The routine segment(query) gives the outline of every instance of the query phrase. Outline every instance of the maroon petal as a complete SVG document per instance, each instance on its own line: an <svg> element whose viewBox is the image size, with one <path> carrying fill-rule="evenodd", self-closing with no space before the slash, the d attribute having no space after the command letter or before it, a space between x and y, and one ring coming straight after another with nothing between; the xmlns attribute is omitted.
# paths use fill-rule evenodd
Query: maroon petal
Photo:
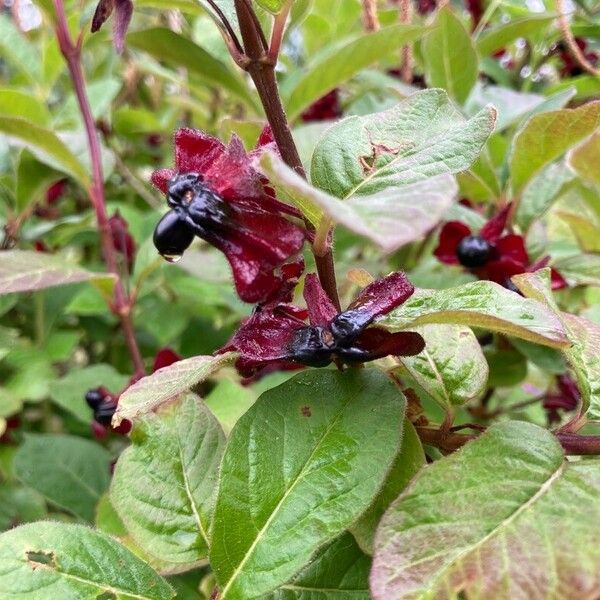
<svg viewBox="0 0 600 600"><path fill-rule="evenodd" d="M498 239L495 245L498 258L509 258L514 261L521 263L524 267L529 264L529 257L525 245L524 239L522 236L514 234L508 234Z"/></svg>
<svg viewBox="0 0 600 600"><path fill-rule="evenodd" d="M564 278L558 271L551 267L551 286L552 290L559 290L568 287L568 283Z"/></svg>
<svg viewBox="0 0 600 600"><path fill-rule="evenodd" d="M575 408L580 398L580 393L577 385L575 381L568 375L560 375L557 379L558 386L560 391L564 397L570 399L573 409Z"/></svg>
<svg viewBox="0 0 600 600"><path fill-rule="evenodd" d="M295 306L288 311L286 305L281 305L273 308L257 308L250 318L244 323L240 327L221 352L233 350L241 354L239 364L242 374L248 376L253 372L274 361L288 360L291 358L289 348L295 332L305 327L305 323L294 316Z"/></svg>
<svg viewBox="0 0 600 600"><path fill-rule="evenodd" d="M192 172L204 175L211 165L223 155L225 151L225 146L221 141L199 130L187 128L182 128L177 131L175 135L175 158L176 170L180 173L187 173Z"/></svg>
<svg viewBox="0 0 600 600"><path fill-rule="evenodd" d="M271 127L267 124L262 130L257 142L255 149L256 150L262 149L264 147L275 143L275 139Z"/></svg>
<svg viewBox="0 0 600 600"><path fill-rule="evenodd" d="M511 207L510 202L487 222L480 231L480 236L493 243L497 241L505 229Z"/></svg>
<svg viewBox="0 0 600 600"><path fill-rule="evenodd" d="M171 365L181 360L182 358L181 356L170 348L166 347L161 349L156 355L153 363L152 372L154 372L160 369Z"/></svg>
<svg viewBox="0 0 600 600"><path fill-rule="evenodd" d="M113 23L113 44L118 53L123 53L125 37L130 24L133 12L133 4L131 0L116 0L115 7L115 15Z"/></svg>
<svg viewBox="0 0 600 600"><path fill-rule="evenodd" d="M526 272L526 268L522 262L513 260L509 257L503 257L497 260L490 261L485 267L475 270L475 272L480 279L490 280L506 287L512 276Z"/></svg>
<svg viewBox="0 0 600 600"><path fill-rule="evenodd" d="M371 319L388 313L406 301L414 293L414 287L403 272L395 272L385 277L376 280L363 289L354 302L349 305L348 310L359 311L369 315Z"/></svg>
<svg viewBox="0 0 600 600"><path fill-rule="evenodd" d="M380 328L372 327L362 332L356 342L356 346L363 350L369 352L371 360L388 356L412 356L420 353L425 347L425 342L421 335L415 332L405 332L391 333Z"/></svg>
<svg viewBox="0 0 600 600"><path fill-rule="evenodd" d="M176 175L176 171L173 169L160 169L154 171L151 176L151 183L165 195L168 191L168 182Z"/></svg>
<svg viewBox="0 0 600 600"><path fill-rule="evenodd" d="M255 201L260 201L264 195L264 188L261 176L252 166L252 159L246 152L241 141L237 136L233 136L229 145L221 151L219 155L210 159L210 163L201 171L196 171L204 174L207 184L223 198L232 202L236 202L244 200Z"/></svg>
<svg viewBox="0 0 600 600"><path fill-rule="evenodd" d="M327 327L337 314L337 310L323 289L316 274L308 274L305 279L304 292L304 297L307 305L310 323L314 326Z"/></svg>
<svg viewBox="0 0 600 600"><path fill-rule="evenodd" d="M314 122L337 119L342 113L339 97L339 92L337 88L336 88L317 100L305 110L301 117L304 122Z"/></svg>
<svg viewBox="0 0 600 600"><path fill-rule="evenodd" d="M433 253L440 261L446 264L459 264L457 256L457 248L461 241L472 233L470 228L464 224L458 221L450 221L443 226L440 233L438 245Z"/></svg>

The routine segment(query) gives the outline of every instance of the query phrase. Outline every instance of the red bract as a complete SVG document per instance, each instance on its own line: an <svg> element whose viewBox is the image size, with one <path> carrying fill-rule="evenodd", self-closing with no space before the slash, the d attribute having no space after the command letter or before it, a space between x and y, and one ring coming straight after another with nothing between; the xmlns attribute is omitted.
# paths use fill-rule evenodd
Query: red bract
<svg viewBox="0 0 600 600"><path fill-rule="evenodd" d="M290 304L275 301L258 307L253 314L240 328L222 351L234 350L242 354L236 365L243 376L251 376L276 363L280 365L298 364L307 366L322 367L330 364L333 359L350 363L371 361L389 355L415 355L424 349L424 341L419 334L412 332L391 333L379 328L367 328L376 318L389 312L401 304L412 295L414 289L403 273L395 273L374 282L364 289L346 311L338 313L322 288L316 275L307 275L304 290L307 312Z"/></svg>
<svg viewBox="0 0 600 600"><path fill-rule="evenodd" d="M132 271L135 258L136 247L135 242L128 229L128 224L118 211L109 218L109 225L114 248L119 253L124 257L129 271Z"/></svg>
<svg viewBox="0 0 600 600"><path fill-rule="evenodd" d="M55 205L58 201L64 194L66 190L67 184L67 179L61 179L52 184L47 188L46 195L46 203L51 206Z"/></svg>
<svg viewBox="0 0 600 600"><path fill-rule="evenodd" d="M268 183L251 165L258 153L271 144L270 132L264 132L255 151L247 155L239 138L234 136L227 147L217 139L197 130L180 129L175 136L176 162L175 169L161 169L152 175L152 183L166 195L171 209L158 224L154 236L155 244L160 253L168 259L177 259L190 245L195 235L223 251L231 266L237 291L242 300L253 303L265 301L275 293L285 280L280 271L289 259L301 250L305 237L305 229L287 220L284 215L299 216L296 210L278 201Z"/></svg>
<svg viewBox="0 0 600 600"><path fill-rule="evenodd" d="M574 57L572 52L565 43L562 41L557 44L560 58L563 64L560 70L561 77L572 77L585 74L584 70L579 63ZM593 65L597 64L599 60L598 54L592 51L587 51L587 42L581 38L575 38L575 42L588 62Z"/></svg>
<svg viewBox="0 0 600 600"><path fill-rule="evenodd" d="M459 221L452 221L445 224L441 231L438 245L433 254L443 263L464 266L481 279L493 281L510 289L516 289L511 281L511 277L518 274L537 270L547 265L549 257L532 264L525 247L524 238L520 235L509 233L503 235L510 209L510 204L498 212L483 226L478 235L474 234L469 226ZM559 289L566 286L566 281L552 268L552 289Z"/></svg>
<svg viewBox="0 0 600 600"><path fill-rule="evenodd" d="M170 348L166 347L168 348L163 348L156 354L152 369L152 373L160 369L171 365L181 360L182 358L181 356Z"/></svg>
<svg viewBox="0 0 600 600"><path fill-rule="evenodd" d="M308 109L303 112L301 117L304 122L314 122L337 119L342 115L342 111L340 102L338 89L336 88L320 98L310 105Z"/></svg>

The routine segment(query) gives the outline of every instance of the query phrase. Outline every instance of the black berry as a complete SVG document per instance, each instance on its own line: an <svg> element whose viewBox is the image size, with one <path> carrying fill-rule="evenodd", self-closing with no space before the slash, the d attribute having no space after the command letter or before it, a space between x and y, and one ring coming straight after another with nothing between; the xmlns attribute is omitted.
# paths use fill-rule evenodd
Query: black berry
<svg viewBox="0 0 600 600"><path fill-rule="evenodd" d="M105 396L100 389L93 389L88 391L85 395L85 400L89 407L93 410L97 409L103 401Z"/></svg>
<svg viewBox="0 0 600 600"><path fill-rule="evenodd" d="M153 238L154 244L160 254L166 257L180 257L191 244L194 238L194 233L179 213L175 210L171 210L162 217L155 229Z"/></svg>
<svg viewBox="0 0 600 600"><path fill-rule="evenodd" d="M476 268L484 266L491 259L493 247L487 240L479 236L469 236L462 239L457 248L456 254L460 264L468 268Z"/></svg>

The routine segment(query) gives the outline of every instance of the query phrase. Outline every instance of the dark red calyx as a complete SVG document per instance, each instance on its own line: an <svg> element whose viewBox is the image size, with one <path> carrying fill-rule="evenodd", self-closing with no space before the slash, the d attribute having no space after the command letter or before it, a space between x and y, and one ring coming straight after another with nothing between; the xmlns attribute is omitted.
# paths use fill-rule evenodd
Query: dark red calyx
<svg viewBox="0 0 600 600"><path fill-rule="evenodd" d="M460 241L457 248L456 254L460 264L468 268L478 268L483 266L489 261L492 256L493 248L489 241L479 236L467 236Z"/></svg>

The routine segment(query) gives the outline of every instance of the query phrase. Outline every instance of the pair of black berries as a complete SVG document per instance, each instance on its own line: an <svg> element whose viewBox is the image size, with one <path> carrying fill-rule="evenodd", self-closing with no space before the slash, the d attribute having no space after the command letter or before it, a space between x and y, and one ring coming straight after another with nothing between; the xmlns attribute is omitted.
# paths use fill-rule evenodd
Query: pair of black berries
<svg viewBox="0 0 600 600"><path fill-rule="evenodd" d="M93 417L95 421L106 427L110 427L111 425L112 418L116 410L117 404L114 398L107 392L101 388L97 388L88 391L85 395L86 402L93 412Z"/></svg>

